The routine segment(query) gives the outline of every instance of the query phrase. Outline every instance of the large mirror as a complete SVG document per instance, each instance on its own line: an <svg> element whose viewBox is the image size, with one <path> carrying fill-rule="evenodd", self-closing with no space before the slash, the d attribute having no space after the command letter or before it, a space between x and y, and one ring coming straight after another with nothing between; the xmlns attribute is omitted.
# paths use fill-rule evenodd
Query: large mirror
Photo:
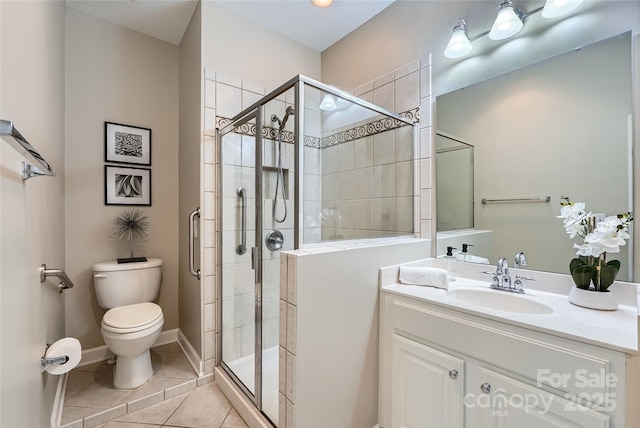
<svg viewBox="0 0 640 428"><path fill-rule="evenodd" d="M626 33L441 96L436 97L436 133L473 147L473 180L444 173L454 168L436 158L437 188L453 189L451 193L437 194L437 208L439 247L450 236L456 236L458 241L472 243L471 253L494 262L501 256L512 260L515 253L521 251L526 254L528 269L567 273L569 261L575 256L574 243L583 243L578 238L571 240L564 230L562 221L556 217L560 210L560 197L565 196L576 202L585 202L587 211L611 215L632 210L632 117L631 34ZM608 254L608 259L618 259L623 263L618 280L632 281L633 244L629 241L619 254ZM454 212L468 212L465 202L473 207L473 223L468 229L450 226L447 221ZM461 201L459 209L451 206L459 203L446 195L471 194L471 200ZM473 186L470 191L462 190L471 182Z"/></svg>

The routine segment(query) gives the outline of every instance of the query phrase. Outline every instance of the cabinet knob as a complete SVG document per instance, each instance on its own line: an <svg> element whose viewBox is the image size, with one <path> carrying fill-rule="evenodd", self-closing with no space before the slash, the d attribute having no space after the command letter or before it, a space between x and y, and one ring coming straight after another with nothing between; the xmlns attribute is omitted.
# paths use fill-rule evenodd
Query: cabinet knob
<svg viewBox="0 0 640 428"><path fill-rule="evenodd" d="M481 391L485 393L489 393L491 390L491 385L488 383L484 383L480 385L480 387Z"/></svg>
<svg viewBox="0 0 640 428"><path fill-rule="evenodd" d="M453 369L449 371L449 375L451 379L456 379L458 376L459 372L457 370Z"/></svg>

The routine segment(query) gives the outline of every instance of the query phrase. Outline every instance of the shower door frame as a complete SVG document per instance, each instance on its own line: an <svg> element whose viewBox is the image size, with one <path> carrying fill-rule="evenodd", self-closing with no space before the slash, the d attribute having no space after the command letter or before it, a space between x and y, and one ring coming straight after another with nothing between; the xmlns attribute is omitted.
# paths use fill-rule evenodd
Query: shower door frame
<svg viewBox="0 0 640 428"><path fill-rule="evenodd" d="M222 223L223 213L222 193L223 189L222 156L222 140L223 136L233 132L237 128L255 119L256 132L255 139L255 174L254 178L255 196L255 239L254 246L250 248L251 253L251 266L254 271L255 302L254 313L254 394L249 390L233 370L229 368L222 358L222 332L223 312L222 303L219 306L217 323L220 329L220 334L216 351L218 356L219 364L235 383L260 411L262 411L262 268L262 247L261 242L258 238L262 236L262 184L263 162L262 136L260 131L262 126L263 105L258 105L250 111L245 110L244 114L235 117L227 124L217 132L218 157L220 164L218 171L218 182L217 191L220 198L218 205L218 217ZM219 233L218 248L220 248L220 259L215 262L221 267L223 233ZM222 274L220 269L218 276L218 286L220 302L222 302Z"/></svg>
<svg viewBox="0 0 640 428"><path fill-rule="evenodd" d="M323 83L299 74L265 96L230 119L228 123L216 130L216 137L219 166L217 173L217 194L220 199L217 205L218 221L222 222L222 188L223 184L222 169L222 135L255 118L256 122L255 181L256 190L255 245L252 249L252 267L257 267L255 275L256 294L255 317L255 394L251 393L233 371L222 360L222 291L223 287L221 267L222 255L222 231L220 231L217 242L220 250L216 259L216 266L220 267L217 277L218 300L217 323L219 334L216 346L217 363L223 370L252 402L263 415L269 419L262 409L262 277L263 261L262 257L263 233L262 217L263 205L262 195L263 153L263 122L264 105L280 96L290 89L294 89L294 107L295 111L294 126L294 184L294 238L293 249L299 249L304 245L303 220L303 172L304 138L302 134L305 117L305 93L301 85L307 85L338 97L413 127L415 142L417 121L409 119ZM414 172L416 158L414 151Z"/></svg>

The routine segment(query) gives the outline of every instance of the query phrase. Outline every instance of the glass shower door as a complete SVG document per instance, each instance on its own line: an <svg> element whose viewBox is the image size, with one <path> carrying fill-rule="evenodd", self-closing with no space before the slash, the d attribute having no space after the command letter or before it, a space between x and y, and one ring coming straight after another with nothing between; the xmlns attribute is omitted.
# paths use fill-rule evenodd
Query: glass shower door
<svg viewBox="0 0 640 428"><path fill-rule="evenodd" d="M273 100L234 123L221 129L219 138L221 178L220 192L221 238L221 294L222 366L236 381L264 415L277 425L279 405L278 401L280 286L280 250L293 249L294 235L294 168L293 107L280 100ZM284 115L293 118L287 125Z"/></svg>
<svg viewBox="0 0 640 428"><path fill-rule="evenodd" d="M255 340L256 336L256 302L259 296L259 271L253 270L252 250L255 246L255 237L259 225L256 221L256 159L255 155L256 139L255 133L257 118L255 113L238 121L231 130L220 137L221 199L221 214L222 218L221 243L222 312L221 316L222 344L222 362L237 379L248 395L257 403L258 384Z"/></svg>

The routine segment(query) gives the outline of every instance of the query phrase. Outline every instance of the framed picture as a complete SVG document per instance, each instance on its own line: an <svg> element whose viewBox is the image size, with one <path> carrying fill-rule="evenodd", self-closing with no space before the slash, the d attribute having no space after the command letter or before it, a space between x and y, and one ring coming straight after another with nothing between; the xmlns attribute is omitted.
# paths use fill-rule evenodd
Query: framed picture
<svg viewBox="0 0 640 428"><path fill-rule="evenodd" d="M134 205L151 206L151 170L146 168L121 167L105 165L105 205Z"/></svg>
<svg viewBox="0 0 640 428"><path fill-rule="evenodd" d="M109 122L105 122L105 161L130 164L135 164L151 166L151 129L118 124Z"/></svg>

